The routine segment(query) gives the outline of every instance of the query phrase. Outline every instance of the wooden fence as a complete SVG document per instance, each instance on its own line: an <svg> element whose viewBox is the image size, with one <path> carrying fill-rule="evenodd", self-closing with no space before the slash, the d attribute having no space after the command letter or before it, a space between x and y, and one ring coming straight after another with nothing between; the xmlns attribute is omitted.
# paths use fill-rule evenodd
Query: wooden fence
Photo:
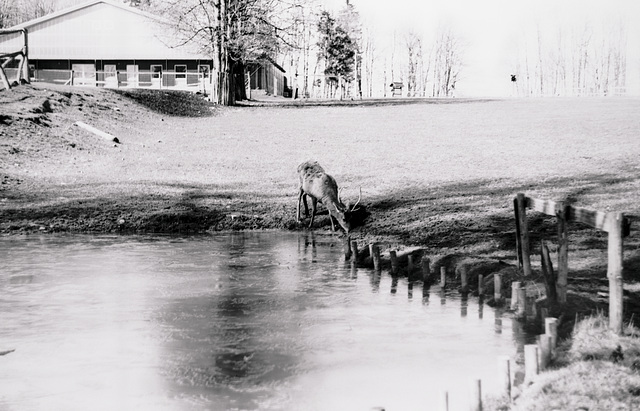
<svg viewBox="0 0 640 411"><path fill-rule="evenodd" d="M514 209L515 213L518 263L526 277L531 275L530 243L526 215L526 208L557 218L558 250L557 299L559 303L566 303L568 271L568 222L579 222L608 233L608 268L607 275L609 279L609 326L615 332L621 335L623 324L623 238L629 235L630 223L623 213L595 211L569 205L564 202L537 199L526 196L522 193L518 193L514 200ZM545 252L543 252L543 269Z"/></svg>
<svg viewBox="0 0 640 411"><path fill-rule="evenodd" d="M7 90L11 90L11 83L6 74L5 69L12 61L16 59L20 61L15 80L18 84L24 81L24 82L29 83L28 47L28 33L26 29L16 29L14 30L0 30L0 36L5 35L10 35L20 33L22 37L22 47L16 51L0 54L0 80Z"/></svg>

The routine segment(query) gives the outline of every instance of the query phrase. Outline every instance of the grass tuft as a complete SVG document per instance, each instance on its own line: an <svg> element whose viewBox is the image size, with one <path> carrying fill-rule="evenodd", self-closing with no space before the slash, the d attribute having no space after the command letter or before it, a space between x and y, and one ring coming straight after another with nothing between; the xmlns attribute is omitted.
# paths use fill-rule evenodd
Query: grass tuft
<svg viewBox="0 0 640 411"><path fill-rule="evenodd" d="M625 328L624 335L619 336L608 329L609 319L601 312L579 322L575 327L572 338L572 345L568 353L569 359L573 361L588 360L602 360L622 363L628 366L633 366L634 363L640 363L640 339L636 338L640 334L640 330L632 324L628 324Z"/></svg>
<svg viewBox="0 0 640 411"><path fill-rule="evenodd" d="M631 324L625 326L624 335L619 336L608 329L608 318L601 312L577 322L573 332L572 343L566 354L566 358L557 359L556 363L569 363L566 367L545 372L538 376L534 383L522 392L510 409L531 411L544 410L577 410L581 409L593 411L623 410L640 409L640 342L637 337L640 330Z"/></svg>

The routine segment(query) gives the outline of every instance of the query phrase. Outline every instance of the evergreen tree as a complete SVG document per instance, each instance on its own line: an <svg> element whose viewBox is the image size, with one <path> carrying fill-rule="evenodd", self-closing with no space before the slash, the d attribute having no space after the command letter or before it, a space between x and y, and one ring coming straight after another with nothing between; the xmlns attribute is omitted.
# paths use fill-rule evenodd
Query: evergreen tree
<svg viewBox="0 0 640 411"><path fill-rule="evenodd" d="M353 80L353 75L354 71L357 46L343 27L337 24L335 19L327 11L323 11L318 22L318 31L319 39L318 44L319 50L318 59L323 61L325 66L324 73L333 88L337 87L340 77L349 82Z"/></svg>

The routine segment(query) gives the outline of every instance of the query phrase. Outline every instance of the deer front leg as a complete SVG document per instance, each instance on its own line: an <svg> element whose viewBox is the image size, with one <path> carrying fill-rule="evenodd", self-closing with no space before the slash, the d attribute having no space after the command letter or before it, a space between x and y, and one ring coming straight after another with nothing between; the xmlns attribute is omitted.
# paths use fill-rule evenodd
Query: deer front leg
<svg viewBox="0 0 640 411"><path fill-rule="evenodd" d="M329 215L331 224L332 232L335 232L336 231L334 223L334 219L333 215L329 212Z"/></svg>
<svg viewBox="0 0 640 411"><path fill-rule="evenodd" d="M316 213L317 205L318 200L316 198L312 197L311 200L311 205L312 209L311 216L311 220L309 226L309 228L311 228L313 224Z"/></svg>
<svg viewBox="0 0 640 411"><path fill-rule="evenodd" d="M301 201L303 201L304 191L303 193L302 187L300 187L298 199L297 210L297 222L300 222L300 209ZM307 208L306 199L304 199L305 205Z"/></svg>

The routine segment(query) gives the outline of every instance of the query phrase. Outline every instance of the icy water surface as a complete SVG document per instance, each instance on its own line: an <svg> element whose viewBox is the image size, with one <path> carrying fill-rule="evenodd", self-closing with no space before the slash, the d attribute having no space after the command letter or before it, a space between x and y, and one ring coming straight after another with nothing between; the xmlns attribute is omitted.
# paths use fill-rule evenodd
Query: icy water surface
<svg viewBox="0 0 640 411"><path fill-rule="evenodd" d="M405 279L394 280L385 272L378 276L368 269L355 269L344 262L339 241L335 237L289 233L236 233L197 237L93 236L37 236L0 238L0 353L0 410L370 410L380 406L388 410L427 410L437 408L443 390L449 390L451 409L465 409L471 379L482 378L484 392L496 392L498 356L514 356L522 336L515 322L473 298L463 299L454 292L443 293L437 286L425 291L419 282L412 289Z"/></svg>

